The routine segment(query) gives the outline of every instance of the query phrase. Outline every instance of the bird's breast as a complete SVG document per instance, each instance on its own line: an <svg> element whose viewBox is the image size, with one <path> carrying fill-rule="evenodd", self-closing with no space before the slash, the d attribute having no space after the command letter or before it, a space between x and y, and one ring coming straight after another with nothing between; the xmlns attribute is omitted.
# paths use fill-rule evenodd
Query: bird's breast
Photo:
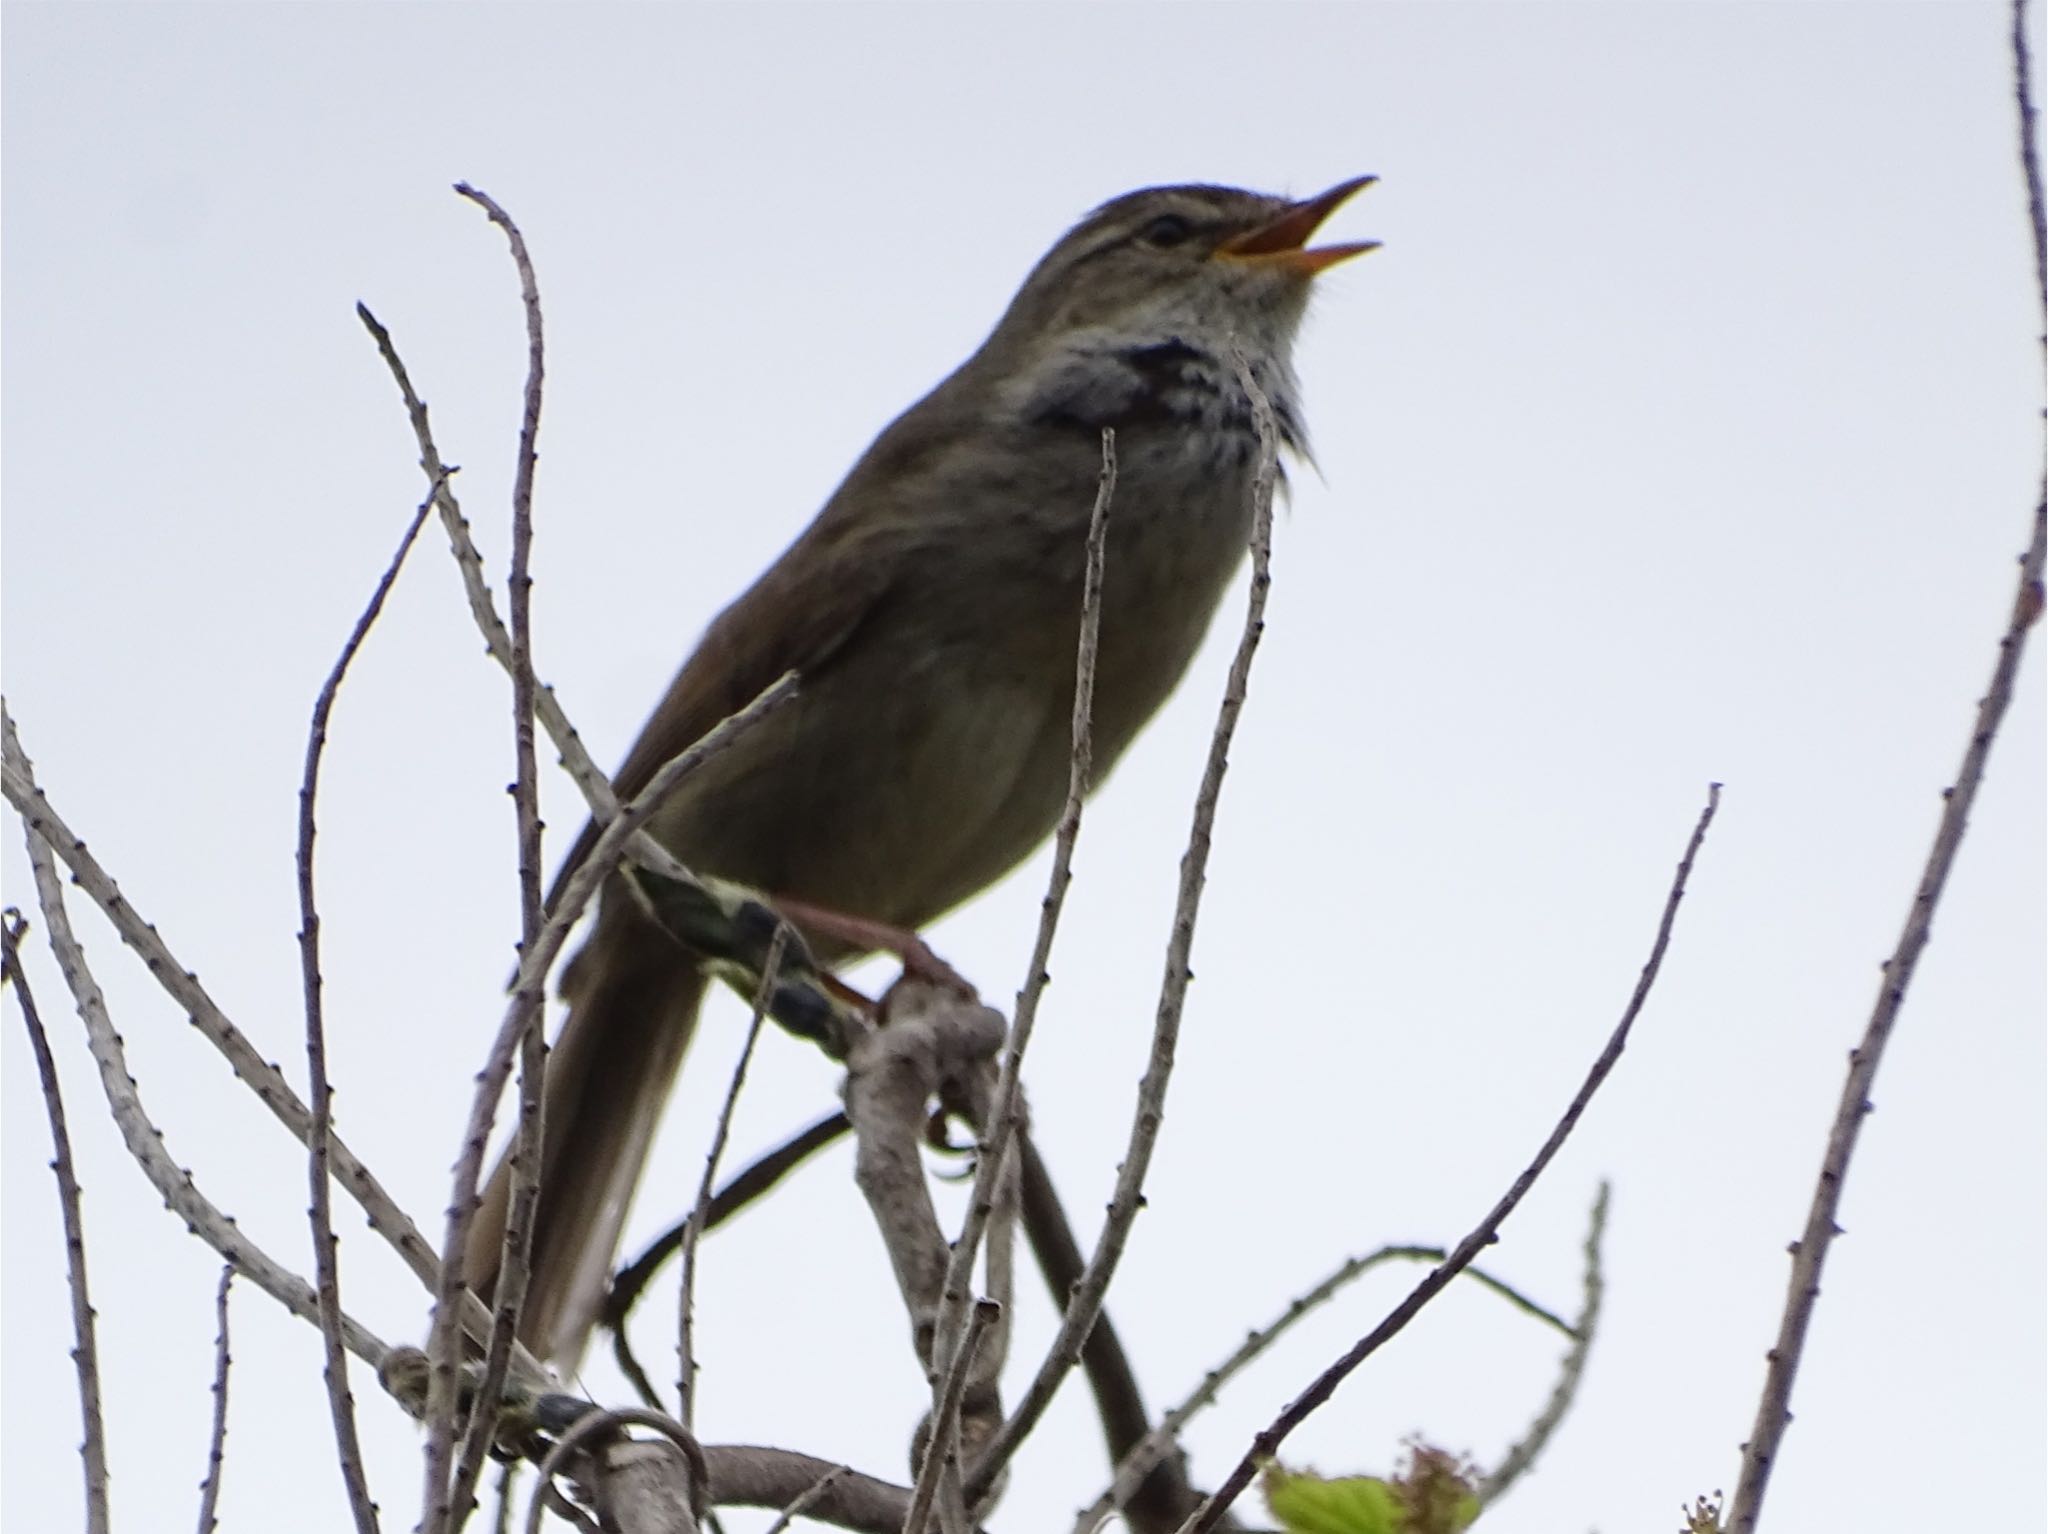
<svg viewBox="0 0 2048 1534"><path fill-rule="evenodd" d="M1051 832L1066 790L1087 533L1099 489L1103 428L1115 430L1116 474L1109 505L1093 722L1096 780L1104 778L1185 672L1247 547L1258 442L1248 403L1207 352L1159 340L1105 357L1073 359L1020 410L1012 398L976 415L948 414L943 432L914 412L879 442L864 470L887 470L886 529L863 548L891 571L885 595L818 673L805 677L799 699L712 764L666 819L664 839L706 869L821 905L908 925L921 924L1003 874ZM846 492L869 494L857 471Z"/></svg>

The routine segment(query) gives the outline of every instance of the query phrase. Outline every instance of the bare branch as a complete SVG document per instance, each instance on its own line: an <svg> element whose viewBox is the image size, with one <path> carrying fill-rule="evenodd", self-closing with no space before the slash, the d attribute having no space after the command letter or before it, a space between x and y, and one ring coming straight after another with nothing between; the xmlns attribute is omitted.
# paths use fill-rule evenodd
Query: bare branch
<svg viewBox="0 0 2048 1534"><path fill-rule="evenodd" d="M957 1424L977 1353L989 1330L1001 1316L1001 1307L992 1301L982 1299L971 1309L967 1334L953 1356L942 1381L934 1411L925 1458L914 1487L910 1509L904 1521L902 1534L923 1534L937 1492L943 1480L958 1478L958 1435L948 1427Z"/></svg>
<svg viewBox="0 0 2048 1534"><path fill-rule="evenodd" d="M161 1134L144 1110L119 1037L107 1013L104 998L70 926L52 849L32 819L26 826L27 849L50 944L76 1003L113 1117L129 1151L172 1210L208 1245L293 1313L317 1326L319 1305L311 1286L273 1261L197 1189L190 1176L172 1161ZM389 1351L380 1339L344 1312L341 1322L345 1346L374 1365ZM32 787L32 771L16 737L11 715L0 703L0 734L10 774Z"/></svg>
<svg viewBox="0 0 2048 1534"><path fill-rule="evenodd" d="M476 203L505 234L518 273L527 327L528 365L512 495L512 544L508 585L514 713L516 778L513 788L518 826L518 872L521 896L522 946L534 941L541 923L541 829L538 810L534 720L536 682L532 655L530 558L533 532L532 501L544 376L544 332L535 270L521 231L501 206L485 193L465 183L456 184L456 193Z"/></svg>
<svg viewBox="0 0 2048 1534"><path fill-rule="evenodd" d="M701 880L639 828L668 795L703 760L721 750L743 730L793 697L799 687L796 672L785 673L746 706L660 768L631 805L621 808L610 781L590 757L550 687L538 684L533 709L603 832L560 889L550 910L550 927L571 925L591 896L622 858L692 892L699 904L730 916L746 894L717 880ZM360 303L357 310L400 390L464 585L472 615L491 655L509 673L514 669L511 639L494 606L477 549L448 480L454 469L443 463L432 435L427 413L387 329ZM526 977L525 963L514 981L515 997ZM549 929L544 929L534 948L549 946Z"/></svg>
<svg viewBox="0 0 2048 1534"><path fill-rule="evenodd" d="M19 956L19 940L27 929L26 919L12 906L0 914L0 974L14 986L37 1069L49 1119L53 1148L52 1169L56 1176L67 1257L67 1273L75 1341L73 1357L77 1374L83 1427L82 1455L87 1534L105 1534L110 1525L105 1437L101 1410L94 1319L87 1280L80 1197L55 1061Z"/></svg>
<svg viewBox="0 0 2048 1534"><path fill-rule="evenodd" d="M1094 1326L1141 1203L1141 1194L1163 1115L1191 970L1189 966L1214 821L1231 744L1246 698L1250 669L1262 632L1271 576L1272 503L1277 473L1277 430L1271 404L1253 377L1241 350L1234 347L1232 360L1250 403L1260 448L1252 485L1251 577L1245 622L1233 657L1196 800L1189 841L1181 862L1179 887L1148 1064L1141 1081L1129 1141L1094 1254L1066 1304L1060 1328L1038 1372L972 1472L968 1489L970 1500L980 1499L1038 1422Z"/></svg>
<svg viewBox="0 0 2048 1534"><path fill-rule="evenodd" d="M311 1113L275 1066L264 1060L167 946L154 925L143 920L71 827L58 815L39 786L9 724L0 786L27 826L60 857L85 895L104 913L124 943L137 954L158 984L184 1009L191 1023L226 1059L230 1068L303 1146L311 1145ZM338 1135L329 1134L329 1154L335 1176L362 1207L372 1228L393 1247L431 1292L440 1262L415 1225ZM484 1336L490 1313L473 1298L465 1308L465 1320ZM522 1366L536 1378L543 1377L538 1363L525 1354Z"/></svg>
<svg viewBox="0 0 2048 1534"><path fill-rule="evenodd" d="M521 919L520 951L534 944L542 925L541 840L534 724L536 686L530 617L533 484L544 375L543 325L536 276L520 229L493 199L466 184L456 185L458 194L478 204L506 234L520 281L528 338L528 367L512 497L511 559L508 579L515 758L514 798ZM544 1008L536 1008L520 1040L519 1103L511 1161L511 1181L493 1299L494 1317L477 1396L494 1400L502 1387L530 1276L533 1215L538 1196L543 1131ZM477 1413L462 1443L448 1506L466 1508L474 1495L490 1439L489 1414ZM430 1489L442 1486L441 1458L455 1423L452 1399L439 1415L430 1411L426 1467ZM428 1527L440 1529L448 1513L437 1509Z"/></svg>
<svg viewBox="0 0 2048 1534"><path fill-rule="evenodd" d="M924 982L907 981L893 991L888 1025L858 1038L848 1056L845 1100L856 1138L855 1178L874 1215L912 1323L915 1348L928 1373L942 1380L946 1370L935 1354L937 1324L949 1256L923 1173L921 1152L926 1106L944 1081L960 1079L995 1057L1004 1042L1000 1014Z"/></svg>
<svg viewBox="0 0 2048 1534"><path fill-rule="evenodd" d="M1791 1419L1789 1404L1828 1251L1840 1229L1835 1215L1879 1066L1959 847L1993 742L2007 710L2028 636L2043 610L2044 557L2048 557L2048 474L2044 474L2015 595L1988 691L1981 697L1956 783L1945 791L1942 817L1897 944L1883 966L1884 979L1860 1044L1854 1049L1804 1230L1794 1247L1787 1298L1777 1339L1769 1354L1766 1378L1725 1525L1734 1534L1753 1534L1782 1439ZM2013 0L2011 37L2015 101L2037 289L2044 307L2048 307L2048 236L2025 25L2025 0ZM2048 359L2048 327L2039 338Z"/></svg>
<svg viewBox="0 0 2048 1534"><path fill-rule="evenodd" d="M427 408L415 390L388 331L367 307L359 303L356 310L399 388L420 452L420 464L428 479L463 582L471 614L489 653L510 675L515 670L511 636L496 611L483 570L483 564L449 480L455 469L443 462L432 434ZM537 683L534 707L536 717L560 755L561 761L599 821L607 821L618 813L619 805L608 776L593 761L549 685Z"/></svg>
<svg viewBox="0 0 2048 1534"><path fill-rule="evenodd" d="M1039 1001L1050 978L1047 967L1067 889L1085 800L1092 785L1092 713L1101 615L1107 524L1117 477L1114 429L1104 428L1101 434L1101 467L1086 540L1070 738L1069 784L1055 833L1053 860L1026 979L1019 992L988 1121L979 1126L982 1142L968 1209L948 1263L936 1329L935 1365L963 1348L971 1274L1012 1140L1021 1130L1019 1103L1022 1058L1031 1038Z"/></svg>
<svg viewBox="0 0 2048 1534"><path fill-rule="evenodd" d="M997 1183L994 1209L987 1225L984 1245L983 1282L985 1298L996 1306L989 1329L968 1356L969 1379L966 1401L978 1403L976 1435L966 1449L978 1454L1001 1424L999 1397L1002 1370L1008 1358L1015 1293L1014 1274L1016 1239L1021 1200L1021 1168L1013 1147L1023 1138L1020 1128ZM957 1439L961 1419L955 1416L949 1429L949 1442Z"/></svg>
<svg viewBox="0 0 2048 1534"><path fill-rule="evenodd" d="M301 784L296 866L301 922L299 934L311 1116L308 1139L309 1214L324 1356L323 1370L341 1473L356 1527L363 1534L372 1534L378 1527L376 1508L369 1494L342 1343L338 1244L332 1225L329 1161L332 1132L332 1096L326 1063L324 1012L319 950L320 920L315 894L314 857L318 777L332 710L349 667L373 626L433 504L431 493L418 507L317 696L309 729Z"/></svg>
<svg viewBox="0 0 2048 1534"><path fill-rule="evenodd" d="M848 1052L844 1097L856 1138L855 1179L881 1234L912 1328L913 1348L933 1388L933 1405L921 1430L921 1486L937 1487L942 1528L952 1534L966 1521L958 1483L937 1484L944 1463L957 1461L962 1421L971 1416L978 1449L1002 1417L992 1372L977 1371L963 1345L946 1354L938 1329L950 1257L923 1172L921 1149L928 1102L958 1103L976 1127L988 1124L996 1059L1005 1041L1001 1015L939 983L907 978L891 989L884 1011L884 1024L856 1038ZM999 1195L991 1200L992 1216L1013 1217L1015 1202ZM1001 1259L993 1240L989 1248L991 1264ZM963 1383L948 1389L956 1374Z"/></svg>
<svg viewBox="0 0 2048 1534"><path fill-rule="evenodd" d="M1731 1534L1753 1534L1781 1441L1791 1418L1789 1403L1819 1291L1821 1274L1832 1243L1841 1230L1837 1222L1840 1199L1882 1058L1920 957L1930 937L1933 916L1953 866L1995 737L2011 702L2013 686L2030 631L2041 614L2044 555L2048 555L2048 483L2033 513L2032 538L2021 560L2018 588L1989 687L1979 704L1956 783L1944 792L1943 812L1897 944L1882 966L1884 978L1860 1043L1854 1048L1803 1232L1792 1248L1793 1260L1779 1333L1769 1353L1767 1374L1726 1521Z"/></svg>
<svg viewBox="0 0 2048 1534"><path fill-rule="evenodd" d="M714 1128L692 1213L688 1218L682 1242L679 1293L678 1361L679 1422L687 1432L693 1429L697 1361L694 1350L693 1301L697 1245L707 1220L717 1168L729 1136L733 1116L759 1036L790 934L787 924L778 922L752 1003L748 1028Z"/></svg>
<svg viewBox="0 0 2048 1534"><path fill-rule="evenodd" d="M1152 1433L1151 1415L1106 1309L1084 1343L1081 1363L1094 1398L1110 1462L1119 1465ZM1028 1132L1019 1136L1021 1220L1049 1294L1062 1307L1086 1264L1040 1153ZM1168 1441L1161 1445L1148 1473L1122 1504L1138 1534L1170 1534L1201 1500L1188 1482L1184 1456Z"/></svg>
<svg viewBox="0 0 2048 1534"><path fill-rule="evenodd" d="M2039 158L2038 112L2032 97L2031 64L2026 38L2025 17L2027 0L2012 0L2011 46L2014 64L2014 90L2023 178L2027 195L2037 292L2044 309L2048 309L2048 212L2044 212L2043 181ZM2048 332L2042 338L2044 349L2048 349Z"/></svg>
<svg viewBox="0 0 2048 1534"><path fill-rule="evenodd" d="M1596 1196L1583 1249L1585 1256L1581 1308L1578 1318L1567 1330L1573 1341L1563 1360L1550 1399L1521 1440L1510 1448L1499 1465L1482 1478L1476 1492L1482 1508L1500 1499L1539 1458L1576 1397L1593 1340L1597 1332L1604 1290L1602 1251L1610 1194L1609 1185L1603 1180Z"/></svg>
<svg viewBox="0 0 2048 1534"><path fill-rule="evenodd" d="M415 390L388 331L365 305L357 304L357 312L398 385L421 454L420 464L431 485L461 576L472 616L485 642L487 651L510 675L514 668L511 636L497 614L483 571L482 561L449 481L456 468L443 462L432 435L427 408ZM536 716L560 754L564 765L599 819L607 819L619 809L608 776L597 767L547 684L538 684L534 704Z"/></svg>
<svg viewBox="0 0 2048 1534"><path fill-rule="evenodd" d="M463 583L470 610L490 656L510 675L515 671L512 638L496 611L479 554L452 488L453 467L444 463L433 438L427 408L415 390L389 332L366 306L359 303L356 309L398 387L420 450L420 464L429 480ZM550 686L536 682L533 710L598 823L608 826L622 812L608 776L593 761ZM635 862L679 883L696 885L693 875L649 837L634 837L629 844ZM640 820L658 804L657 783L664 794L679 781L688 749L657 774L641 797L647 803ZM599 857L603 839L580 866L601 864L600 873L608 873L620 856L620 844L614 843L608 860ZM783 676L761 696L780 699L795 689L794 673Z"/></svg>
<svg viewBox="0 0 2048 1534"><path fill-rule="evenodd" d="M201 1497L197 1525L198 1534L212 1534L217 1526L217 1504L224 1468L224 1450L226 1431L228 1374L230 1364L229 1337L229 1295L235 1271L232 1265L224 1265L216 1294L216 1335L215 1370L211 1388L213 1403L206 1473L201 1484Z"/></svg>
<svg viewBox="0 0 2048 1534"><path fill-rule="evenodd" d="M512 1493L519 1465L516 1461L507 1460L501 1464L496 1484L496 1502L493 1522L494 1534L510 1534L512 1510Z"/></svg>
<svg viewBox="0 0 2048 1534"><path fill-rule="evenodd" d="M1341 1382L1378 1348L1400 1332L1426 1304L1472 1262L1480 1250L1497 1239L1498 1231L1567 1139L1596 1091L1618 1063L1630 1032L1660 969L1694 860L1719 805L1720 784L1709 786L1708 800L1694 828L1669 891L1652 948L1624 1014L1579 1089L1539 1151L1485 1218L1382 1322L1325 1370L1260 1433L1230 1475L1184 1525L1178 1534L1203 1534L1213 1527L1291 1431L1328 1400Z"/></svg>

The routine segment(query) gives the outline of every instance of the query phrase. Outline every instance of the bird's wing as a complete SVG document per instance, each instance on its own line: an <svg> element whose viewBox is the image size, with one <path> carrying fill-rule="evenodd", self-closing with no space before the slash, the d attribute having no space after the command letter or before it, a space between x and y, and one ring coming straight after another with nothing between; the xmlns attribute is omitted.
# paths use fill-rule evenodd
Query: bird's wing
<svg viewBox="0 0 2048 1534"><path fill-rule="evenodd" d="M852 524L827 513L811 526L754 584L710 625L646 723L612 784L622 802L642 790L661 768L790 670L798 673L800 687L814 681L883 602L889 590L891 560L872 558ZM595 843L600 827L593 821L586 824L559 870L547 898L551 909L567 880Z"/></svg>

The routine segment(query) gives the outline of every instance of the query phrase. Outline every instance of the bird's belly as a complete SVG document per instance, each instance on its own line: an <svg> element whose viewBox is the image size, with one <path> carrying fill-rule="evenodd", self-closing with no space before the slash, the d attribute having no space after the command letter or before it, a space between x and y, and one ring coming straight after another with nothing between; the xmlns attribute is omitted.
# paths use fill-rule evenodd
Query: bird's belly
<svg viewBox="0 0 2048 1534"><path fill-rule="evenodd" d="M1042 739L1048 726L1044 701L1024 678L1006 676L984 656L883 654L866 645L857 660L828 672L687 783L656 825L659 838L693 869L856 916L913 928L929 921L1021 860L1052 826L1064 788L1063 774L1047 780Z"/></svg>

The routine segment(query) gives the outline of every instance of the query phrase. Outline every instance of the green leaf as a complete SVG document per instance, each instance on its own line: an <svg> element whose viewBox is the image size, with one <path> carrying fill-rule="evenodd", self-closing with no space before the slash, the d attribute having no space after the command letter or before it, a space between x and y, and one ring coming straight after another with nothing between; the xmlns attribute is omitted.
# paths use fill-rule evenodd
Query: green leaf
<svg viewBox="0 0 2048 1534"><path fill-rule="evenodd" d="M1322 1478L1311 1474L1290 1472L1273 1463L1264 1472L1263 1489L1271 1513L1290 1534L1402 1534L1406 1519L1401 1500L1385 1481L1371 1477Z"/></svg>

